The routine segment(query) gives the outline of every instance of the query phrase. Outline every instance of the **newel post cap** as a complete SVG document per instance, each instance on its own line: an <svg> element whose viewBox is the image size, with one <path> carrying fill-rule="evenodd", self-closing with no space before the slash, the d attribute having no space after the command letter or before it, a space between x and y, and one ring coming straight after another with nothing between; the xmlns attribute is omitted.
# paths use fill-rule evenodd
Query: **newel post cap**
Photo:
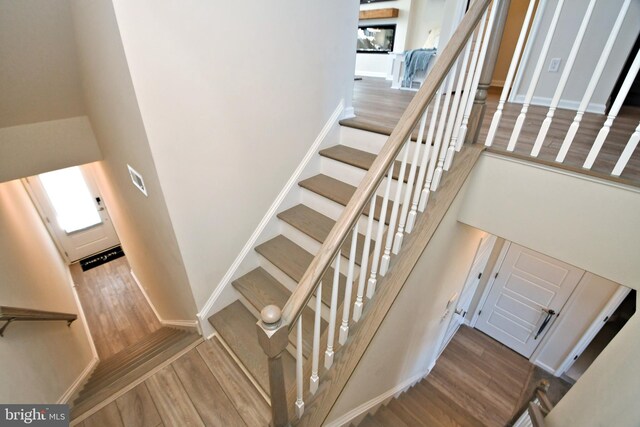
<svg viewBox="0 0 640 427"><path fill-rule="evenodd" d="M263 308L261 312L261 320L266 330L267 329L276 329L280 324L282 312L281 312L280 308L274 305L268 305Z"/></svg>

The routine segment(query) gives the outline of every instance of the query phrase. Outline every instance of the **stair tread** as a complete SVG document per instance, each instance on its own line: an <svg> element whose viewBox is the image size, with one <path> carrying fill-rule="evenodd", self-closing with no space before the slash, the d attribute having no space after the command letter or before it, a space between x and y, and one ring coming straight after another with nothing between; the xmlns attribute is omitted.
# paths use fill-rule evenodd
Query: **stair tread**
<svg viewBox="0 0 640 427"><path fill-rule="evenodd" d="M383 426L396 427L408 427L408 424L404 423L402 419L401 419L391 410L385 405L376 412L375 417Z"/></svg>
<svg viewBox="0 0 640 427"><path fill-rule="evenodd" d="M334 220L302 204L299 204L278 214L277 217L320 243L324 242L335 224ZM361 265L363 250L364 250L365 236L359 232L356 247L356 255L355 264ZM345 241L341 249L341 253L347 258L349 258L352 238L350 234ZM369 246L373 247L373 240Z"/></svg>
<svg viewBox="0 0 640 427"><path fill-rule="evenodd" d="M323 174L319 174L299 182L299 186L320 195L344 206L349 202L356 190L356 187L336 179ZM376 204L374 214L374 219L379 221L380 217L383 198L380 196L376 196ZM385 224L389 224L391 213L393 203L388 203L387 208L387 212L385 218ZM369 204L368 202L363 211L364 215L368 216L369 210Z"/></svg>
<svg viewBox="0 0 640 427"><path fill-rule="evenodd" d="M376 154L343 145L337 145L322 150L318 153L322 156L334 160L365 170L369 170L377 156ZM400 161L396 160L393 174L393 178L397 180L399 176L399 172L401 165ZM404 178L404 182L408 182L409 169L409 165L407 165Z"/></svg>
<svg viewBox="0 0 640 427"><path fill-rule="evenodd" d="M314 256L293 242L282 235L279 235L255 248L254 249L296 282L299 283L307 269L313 260ZM322 280L322 302L330 308L334 269L330 266ZM346 283L346 277L340 273L338 296L339 303L343 300Z"/></svg>
<svg viewBox="0 0 640 427"><path fill-rule="evenodd" d="M426 425L437 427L446 427L446 421L438 418L427 409L424 404L424 400L421 395L417 394L415 390L412 388L401 396L399 403L409 410L413 416L422 421Z"/></svg>
<svg viewBox="0 0 640 427"><path fill-rule="evenodd" d="M407 408L406 406L401 403L399 399L392 400L387 407L399 418L406 424L409 426L424 425L418 417L413 414L412 410Z"/></svg>
<svg viewBox="0 0 640 427"><path fill-rule="evenodd" d="M102 372L124 363L137 357L149 348L175 335L179 335L182 331L173 328L163 327L146 336L140 341L101 361L99 365L93 373L92 377L96 377Z"/></svg>
<svg viewBox="0 0 640 427"><path fill-rule="evenodd" d="M424 380L415 386L416 390L423 398L426 407L428 408L440 418L448 420L448 425L456 425L474 427L479 427L484 425L453 400L441 392L434 386L426 380Z"/></svg>
<svg viewBox="0 0 640 427"><path fill-rule="evenodd" d="M147 360L142 364L137 365L128 371L124 372L112 381L94 390L89 394L79 397L74 400L71 410L71 417L73 420L99 403L110 397L140 378L178 353L187 347L202 339L198 334L190 333L185 331L185 333L179 335L177 339L171 342L171 345L166 348L160 353Z"/></svg>
<svg viewBox="0 0 640 427"><path fill-rule="evenodd" d="M251 313L240 301L236 301L231 304L209 318L209 321L233 352L252 375L265 392L269 394L269 387L267 357L258 341L255 317ZM282 358L286 390L295 386L295 359L286 351L282 353Z"/></svg>
<svg viewBox="0 0 640 427"><path fill-rule="evenodd" d="M264 268L259 267L232 282L233 287L240 292L252 305L259 313L265 306L273 304L282 309L286 303L291 293L288 289L267 272ZM312 351L315 313L310 307L306 307L303 313L303 353L305 358L308 358ZM289 337L289 341L295 348L296 342L296 334L293 330ZM321 318L321 334L328 324Z"/></svg>
<svg viewBox="0 0 640 427"><path fill-rule="evenodd" d="M163 341L159 342L154 345L149 347L142 353L133 358L125 360L124 362L101 370L100 375L92 375L79 394L80 397L90 394L103 387L116 381L119 377L136 368L143 365L154 358L159 355L179 341L187 336L196 334L191 334L183 330L181 333L169 335Z"/></svg>

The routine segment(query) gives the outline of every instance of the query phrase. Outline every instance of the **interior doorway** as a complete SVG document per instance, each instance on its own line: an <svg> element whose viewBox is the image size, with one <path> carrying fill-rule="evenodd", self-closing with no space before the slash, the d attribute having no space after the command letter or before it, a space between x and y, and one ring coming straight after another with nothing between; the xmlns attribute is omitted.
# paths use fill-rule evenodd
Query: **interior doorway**
<svg viewBox="0 0 640 427"><path fill-rule="evenodd" d="M625 325L630 318L635 314L636 308L637 294L635 290L631 290L622 302L610 316L606 316L600 330L586 347L574 356L573 360L561 378L572 383L576 382Z"/></svg>
<svg viewBox="0 0 640 427"><path fill-rule="evenodd" d="M74 166L37 175L25 179L26 187L52 238L66 262L70 264L81 259L119 245L119 239L96 183L90 168L86 166Z"/></svg>

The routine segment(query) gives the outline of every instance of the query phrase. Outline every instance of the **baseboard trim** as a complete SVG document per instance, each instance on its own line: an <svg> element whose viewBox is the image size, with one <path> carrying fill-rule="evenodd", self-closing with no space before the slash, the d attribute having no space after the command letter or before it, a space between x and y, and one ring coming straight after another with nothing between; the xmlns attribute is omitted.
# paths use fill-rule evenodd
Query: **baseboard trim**
<svg viewBox="0 0 640 427"><path fill-rule="evenodd" d="M356 117L354 107L348 107L344 109L340 117L340 120L342 120Z"/></svg>
<svg viewBox="0 0 640 427"><path fill-rule="evenodd" d="M326 425L326 427L339 427L348 425L358 418L366 414L375 410L386 401L399 395L429 374L430 370L429 368L425 373L421 373L409 378L391 389L376 397L358 406Z"/></svg>
<svg viewBox="0 0 640 427"><path fill-rule="evenodd" d="M230 284L236 272L246 257L255 246L258 239L265 229L270 221L276 216L280 206L291 190L296 186L300 176L318 150L320 146L332 129L336 126L344 110L344 100L342 99L337 106L327 121L311 146L294 172L280 192L234 261L216 287L204 306L197 315L201 328L205 335L209 336L212 332L212 328L208 322L208 318L214 313L211 313L217 300L221 295L226 287Z"/></svg>
<svg viewBox="0 0 640 427"><path fill-rule="evenodd" d="M99 362L99 358L95 356L71 385L59 399L56 403L59 404L67 404L85 382L91 374Z"/></svg>
<svg viewBox="0 0 640 427"><path fill-rule="evenodd" d="M577 111L580 105L580 101L568 100L560 100L557 108L566 109ZM543 106L544 107L550 107L552 99L547 97L534 96L531 101L531 105ZM598 114L604 114L606 109L605 104L593 103L589 103L586 112ZM526 95L519 94L514 96L510 102L519 103L523 103Z"/></svg>
<svg viewBox="0 0 640 427"><path fill-rule="evenodd" d="M130 273L135 282L139 288L160 324L164 326L177 327L175 328L185 329L192 332L194 331L201 335L203 334L200 328L198 320L183 320L163 319L158 312L146 291L144 287L132 269L130 269Z"/></svg>
<svg viewBox="0 0 640 427"><path fill-rule="evenodd" d="M356 76L371 77L383 78L388 79L390 80L389 75L388 73L384 72L380 72L360 71L356 70L355 73Z"/></svg>

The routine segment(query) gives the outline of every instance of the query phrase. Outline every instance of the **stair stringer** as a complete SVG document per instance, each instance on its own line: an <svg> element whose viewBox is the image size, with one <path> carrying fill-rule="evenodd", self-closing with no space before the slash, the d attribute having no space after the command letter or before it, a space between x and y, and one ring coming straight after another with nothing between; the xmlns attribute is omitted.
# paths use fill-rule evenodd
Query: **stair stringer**
<svg viewBox="0 0 640 427"><path fill-rule="evenodd" d="M466 147L456 158L455 166L444 176L438 192L434 194L425 212L418 217L415 228L411 234L406 235L404 244L398 255L392 258L390 268L385 276L379 278L376 295L370 300L366 301L362 317L358 323L351 322L349 337L345 345L337 349L333 365L329 371L322 368L320 378L320 387L313 397L307 390L308 384L305 380L305 411L301 419L297 420L293 405L289 405L291 420L295 420L297 425L306 426L325 425L328 416L341 394L400 292L422 253L429 243L484 149L484 147L472 145ZM289 390L287 398L287 402L294 402L296 390ZM304 378L311 376L311 366L305 366ZM326 330L322 340L326 340Z"/></svg>

